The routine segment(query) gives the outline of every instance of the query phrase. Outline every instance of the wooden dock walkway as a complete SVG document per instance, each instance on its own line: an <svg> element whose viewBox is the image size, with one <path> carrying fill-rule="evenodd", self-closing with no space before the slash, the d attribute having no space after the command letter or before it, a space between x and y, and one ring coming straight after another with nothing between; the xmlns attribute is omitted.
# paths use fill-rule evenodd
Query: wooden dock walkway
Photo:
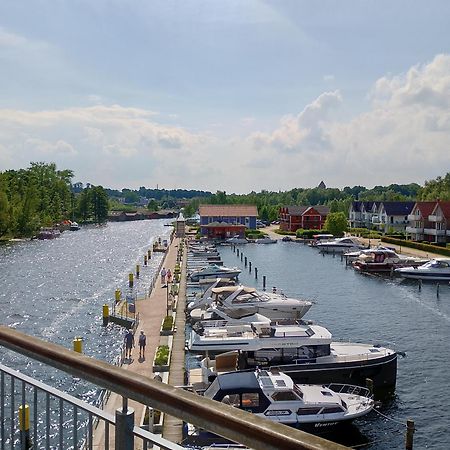
<svg viewBox="0 0 450 450"><path fill-rule="evenodd" d="M132 355L130 359L126 359L122 367L126 370L153 378L153 361L156 350L160 342L160 330L162 321L166 315L167 290L161 282L161 277L158 276L156 283L150 295L136 302L136 311L139 315L139 325L136 331L135 343L135 347L132 351ZM180 242L180 238L174 238L169 246L162 266L166 268L171 268L172 274L176 263L177 253ZM114 393L112 393L105 406L104 410L109 413L114 415L116 410L122 407L122 397ZM104 442L105 436L103 424L101 422L94 432L94 449L99 450L104 448ZM145 413L145 405L130 400L129 406L133 408L135 412L135 423L138 427ZM142 329L147 336L146 345L145 358L139 358L139 354L138 335ZM114 427L109 427L109 435L110 448L114 450ZM184 348L184 324L179 324L179 335L183 335L183 350ZM180 314L177 314L177 322L180 315L184 321L184 306L179 305ZM142 442L135 441L135 449L142 449ZM183 368L184 366L184 353L183 355ZM176 384L183 384L183 382L178 383L177 380Z"/></svg>

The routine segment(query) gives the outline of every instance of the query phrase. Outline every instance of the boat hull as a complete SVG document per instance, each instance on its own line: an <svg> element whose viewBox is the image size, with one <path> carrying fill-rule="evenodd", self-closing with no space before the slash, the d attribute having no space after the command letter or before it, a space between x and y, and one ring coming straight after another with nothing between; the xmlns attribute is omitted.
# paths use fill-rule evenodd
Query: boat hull
<svg viewBox="0 0 450 450"><path fill-rule="evenodd" d="M421 280L425 281L429 280L430 281L450 281L450 272L446 273L439 274L439 273L426 272L415 269L417 270L405 271L396 271L396 275L397 274L404 278L411 279Z"/></svg>
<svg viewBox="0 0 450 450"><path fill-rule="evenodd" d="M376 398L380 399L392 396L396 386L397 366L398 356L396 352L373 359L366 359L357 361L322 363L296 364L290 364L270 365L270 369L277 369L283 372L292 378L295 383L304 384L325 384L334 383L353 384L361 386L367 386L367 379L371 379L373 383L374 394Z"/></svg>

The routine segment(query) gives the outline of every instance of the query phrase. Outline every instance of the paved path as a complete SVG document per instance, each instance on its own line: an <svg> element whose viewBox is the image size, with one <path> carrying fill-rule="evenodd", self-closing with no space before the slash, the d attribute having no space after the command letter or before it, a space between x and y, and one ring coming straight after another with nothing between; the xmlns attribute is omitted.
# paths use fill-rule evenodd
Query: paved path
<svg viewBox="0 0 450 450"><path fill-rule="evenodd" d="M136 301L136 310L139 315L140 321L136 336L136 347L133 349L131 359L126 360L122 368L148 377L153 378L152 366L154 355L160 341L160 331L161 323L166 314L167 289L163 287L160 276L158 279L149 297ZM163 264L164 268L171 268L172 274L175 266L178 247L180 240L176 237L170 245ZM104 409L111 414L115 414L116 409L122 406L122 397L114 393L111 396ZM94 448L99 450L104 448L104 428L100 424L94 434ZM138 427L144 414L145 406L131 400L128 405L135 409L135 423ZM139 358L138 334L143 330L147 337L147 342L145 354L145 358ZM114 450L114 427L109 427L110 431L110 448ZM141 442L136 441L134 449L142 449Z"/></svg>

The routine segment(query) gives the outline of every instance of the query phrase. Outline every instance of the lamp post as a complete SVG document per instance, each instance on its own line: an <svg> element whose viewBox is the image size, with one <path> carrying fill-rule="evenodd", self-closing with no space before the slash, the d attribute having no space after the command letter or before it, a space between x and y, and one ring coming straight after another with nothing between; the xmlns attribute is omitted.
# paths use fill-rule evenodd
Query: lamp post
<svg viewBox="0 0 450 450"><path fill-rule="evenodd" d="M169 282L168 282L162 287L166 289L166 318L169 314Z"/></svg>

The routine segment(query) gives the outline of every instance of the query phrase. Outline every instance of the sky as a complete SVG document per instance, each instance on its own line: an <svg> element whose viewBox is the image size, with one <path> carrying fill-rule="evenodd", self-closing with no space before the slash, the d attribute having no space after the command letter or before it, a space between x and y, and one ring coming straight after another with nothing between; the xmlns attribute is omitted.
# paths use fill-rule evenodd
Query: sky
<svg viewBox="0 0 450 450"><path fill-rule="evenodd" d="M367 186L424 182L450 172L450 2L446 0L349 0L345 1L261 0L1 0L0 5L0 170L27 168L32 161L55 162L59 169L73 169L75 181L119 189L144 186L148 188L224 190L228 193L315 187L323 180L328 187Z"/></svg>

